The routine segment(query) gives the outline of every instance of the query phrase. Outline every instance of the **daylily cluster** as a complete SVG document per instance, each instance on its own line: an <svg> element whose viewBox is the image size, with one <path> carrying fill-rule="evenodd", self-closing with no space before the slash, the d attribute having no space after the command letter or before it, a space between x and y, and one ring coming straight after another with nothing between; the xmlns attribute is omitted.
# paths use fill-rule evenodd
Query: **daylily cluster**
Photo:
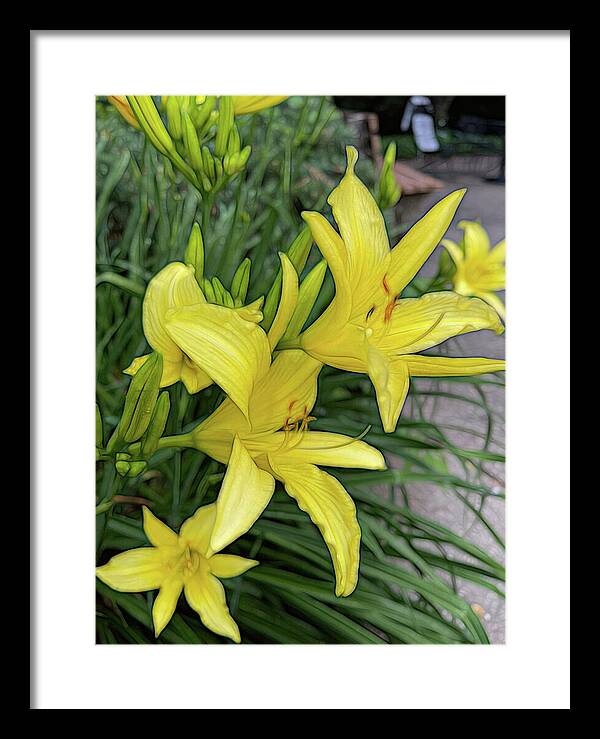
<svg viewBox="0 0 600 739"><path fill-rule="evenodd" d="M209 303L193 266L182 262L169 263L149 283L143 303L143 330L152 349L162 356L161 387L181 380L190 394L216 383L228 396L216 410L188 433L160 438L157 448L180 447L198 449L228 467L216 503L201 508L183 524L178 535L144 509L144 529L151 546L119 554L98 570L98 576L115 589L135 592L160 589L153 608L155 631L158 635L172 617L181 591L208 628L239 642L239 632L227 609L224 592L217 578L238 576L258 562L218 553L250 529L271 500L277 480L319 529L331 555L338 596L350 596L358 582L361 533L353 500L338 479L319 467L385 469L383 454L359 438L309 429L317 396L317 379L323 364L350 371L367 373L374 384L384 431L393 432L405 401L411 376L471 375L504 369L504 361L484 358L449 358L421 353L453 336L481 329L504 330L497 313L488 302L456 292L431 293L416 299L402 297L402 292L443 237L465 192L460 190L443 199L390 250L383 217L373 197L355 174L357 151L349 146L346 173L329 197L339 234L322 214L311 212L302 214L335 280L335 296L328 308L304 333L300 333L323 281L325 262L299 285L298 273L287 255L281 255L281 297L268 331L263 328L262 299L241 307ZM136 358L126 372L135 375L151 355Z"/></svg>

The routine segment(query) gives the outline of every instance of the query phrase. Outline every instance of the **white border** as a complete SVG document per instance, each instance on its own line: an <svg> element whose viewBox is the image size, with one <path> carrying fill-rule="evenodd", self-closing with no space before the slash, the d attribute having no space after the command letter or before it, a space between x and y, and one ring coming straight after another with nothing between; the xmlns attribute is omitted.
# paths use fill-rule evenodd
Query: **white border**
<svg viewBox="0 0 600 739"><path fill-rule="evenodd" d="M569 263L569 39L567 35L448 33L444 35L257 35L37 34L32 37L34 88L34 133L35 353L35 549L34 707L49 708L568 708L568 409ZM126 647L93 646L93 522L94 264L94 94L148 92L427 94L506 94L508 115L507 226L509 240L508 421L508 645L498 647Z"/></svg>

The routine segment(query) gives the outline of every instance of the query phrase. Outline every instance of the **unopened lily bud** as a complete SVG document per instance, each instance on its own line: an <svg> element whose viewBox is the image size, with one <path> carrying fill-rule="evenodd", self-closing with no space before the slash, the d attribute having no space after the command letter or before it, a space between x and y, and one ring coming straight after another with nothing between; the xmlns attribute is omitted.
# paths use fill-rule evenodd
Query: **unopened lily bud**
<svg viewBox="0 0 600 739"><path fill-rule="evenodd" d="M130 470L130 466L129 462L123 461L116 461L115 467L118 473L122 476L126 476Z"/></svg>
<svg viewBox="0 0 600 739"><path fill-rule="evenodd" d="M224 287L219 278L215 276L212 279L212 284L217 301L219 304L224 305L225 303L225 293L226 291Z"/></svg>
<svg viewBox="0 0 600 739"><path fill-rule="evenodd" d="M193 121L196 127L199 131L203 131L206 126L210 123L211 114L216 112L214 109L217 100L216 96L207 96L202 104L197 104L193 111L192 116Z"/></svg>
<svg viewBox="0 0 600 739"><path fill-rule="evenodd" d="M129 477L136 477L145 471L147 467L147 462L143 460L138 461L134 461L129 464L129 469L127 475Z"/></svg>
<svg viewBox="0 0 600 739"><path fill-rule="evenodd" d="M238 267L233 278L230 291L233 298L237 304L238 300L241 307L246 299L250 277L251 261L249 258L245 258Z"/></svg>
<svg viewBox="0 0 600 739"><path fill-rule="evenodd" d="M227 152L230 154L235 154L239 152L241 148L241 141L239 132L235 123L232 126L229 136L227 146Z"/></svg>
<svg viewBox="0 0 600 739"><path fill-rule="evenodd" d="M214 161L211 153L207 146L202 146L202 163L204 171L207 176L213 184L216 178L215 167Z"/></svg>
<svg viewBox="0 0 600 739"><path fill-rule="evenodd" d="M169 96L166 104L166 108L168 127L170 134L176 139L180 139L183 137L182 118L179 102L176 96Z"/></svg>
<svg viewBox="0 0 600 739"><path fill-rule="evenodd" d="M171 152L175 151L175 146L161 118L151 97L149 96L128 96L128 100L142 128L155 147L162 153L168 156Z"/></svg>
<svg viewBox="0 0 600 739"><path fill-rule="evenodd" d="M189 161L198 175L202 174L203 168L203 160L199 142L194 125L188 113L183 112L182 117L183 137L183 141L187 151Z"/></svg>
<svg viewBox="0 0 600 739"><path fill-rule="evenodd" d="M164 431L167 422L170 409L170 400L168 391L162 391L159 396L149 425L141 440L141 455L147 459L155 452L158 447L158 443Z"/></svg>
<svg viewBox="0 0 600 739"><path fill-rule="evenodd" d="M226 153L223 159L223 167L226 174L232 176L235 172L235 168L234 170L233 164L234 158L238 155Z"/></svg>
<svg viewBox="0 0 600 739"><path fill-rule="evenodd" d="M396 156L396 144L392 142L388 147L386 151L378 183L378 201L381 208L384 209L395 206L401 195L401 189L397 182L393 172Z"/></svg>
<svg viewBox="0 0 600 739"><path fill-rule="evenodd" d="M153 352L136 373L133 377L127 393L123 414L119 423L123 440L130 443L138 440L146 430L150 421L158 396L163 366L162 357L158 352Z"/></svg>
<svg viewBox="0 0 600 739"><path fill-rule="evenodd" d="M252 146L248 145L241 150L237 163L238 171L244 168L250 156L251 152L251 147Z"/></svg>
<svg viewBox="0 0 600 739"><path fill-rule="evenodd" d="M227 143L234 120L234 111L233 100L231 96L222 96L219 102L219 117L216 137L215 140L215 154L219 157L223 157L227 150Z"/></svg>
<svg viewBox="0 0 600 739"><path fill-rule="evenodd" d="M216 174L216 181L219 182L223 176L224 170L223 165L220 159L214 159L215 170Z"/></svg>
<svg viewBox="0 0 600 739"><path fill-rule="evenodd" d="M210 280L205 278L202 284L202 289L207 301L210 303L216 304L217 300L214 288Z"/></svg>
<svg viewBox="0 0 600 739"><path fill-rule="evenodd" d="M297 273L300 274L304 268L313 243L313 238L310 229L306 226L294 240L287 251L287 255L295 268ZM263 327L267 332L274 318L279 301L282 282L282 270L280 268L271 288L266 297L263 312L264 316Z"/></svg>
<svg viewBox="0 0 600 739"><path fill-rule="evenodd" d="M123 453L117 453L115 459L116 457L116 461L128 461L132 458L130 453L121 452Z"/></svg>
<svg viewBox="0 0 600 739"><path fill-rule="evenodd" d="M322 260L312 269L301 283L299 287L298 298L295 310L282 339L288 339L297 337L301 332L313 308L320 293L327 269L327 260Z"/></svg>
<svg viewBox="0 0 600 739"><path fill-rule="evenodd" d="M184 262L193 267L196 280L202 287L204 267L204 259L205 259L202 233L198 223L194 223L184 255Z"/></svg>

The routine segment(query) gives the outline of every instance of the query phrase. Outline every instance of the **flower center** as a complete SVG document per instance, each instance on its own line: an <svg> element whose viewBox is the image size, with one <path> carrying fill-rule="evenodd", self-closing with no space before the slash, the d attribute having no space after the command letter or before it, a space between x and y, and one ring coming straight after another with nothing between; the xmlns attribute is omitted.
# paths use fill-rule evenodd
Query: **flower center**
<svg viewBox="0 0 600 739"><path fill-rule="evenodd" d="M172 569L181 573L182 577L186 579L194 575L199 568L206 562L206 558L188 545L186 545L184 550L179 555L175 557L171 564Z"/></svg>
<svg viewBox="0 0 600 739"><path fill-rule="evenodd" d="M305 405L301 414L293 415L292 410L297 401L293 400L289 403L288 410L288 414L282 427L282 430L286 432L302 432L308 430L308 426L311 421L316 420L316 417L309 415L307 406Z"/></svg>

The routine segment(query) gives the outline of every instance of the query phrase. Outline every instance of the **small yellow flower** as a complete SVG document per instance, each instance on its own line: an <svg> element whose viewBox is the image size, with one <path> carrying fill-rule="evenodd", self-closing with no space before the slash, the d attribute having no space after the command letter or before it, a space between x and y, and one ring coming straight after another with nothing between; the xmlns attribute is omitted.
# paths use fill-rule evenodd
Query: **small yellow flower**
<svg viewBox="0 0 600 739"><path fill-rule="evenodd" d="M239 644L240 638L239 630L227 607L224 588L218 579L235 577L258 565L257 561L233 555L215 554L209 547L210 536L216 515L216 505L212 504L198 509L195 514L184 522L178 535L152 514L148 508L143 509L144 532L152 546L126 551L113 557L107 564L96 569L98 578L115 590L122 592L143 592L159 589L152 609L155 637L159 636L174 614L180 594L184 592L187 602L199 615L206 628Z"/></svg>
<svg viewBox="0 0 600 739"><path fill-rule="evenodd" d="M492 249L488 234L478 222L462 221L458 225L464 232L464 239L460 245L448 239L441 242L448 252L456 267L456 271L452 278L453 287L456 292L463 295L479 297L493 307L505 321L505 306L495 292L505 288L505 256L506 250L505 239L500 242Z"/></svg>
<svg viewBox="0 0 600 739"><path fill-rule="evenodd" d="M339 434L308 430L309 423L314 420L310 413L316 401L318 373L323 365L300 350L287 350L278 353L267 374L257 382L250 400L248 420L229 399L189 434L187 445L195 447L228 466L218 499L215 524L211 538L211 548L218 551L250 529L267 505L274 491L275 478L283 483L286 491L310 517L321 532L331 554L336 577L336 595L348 596L357 585L361 533L354 503L340 482L316 465L384 470L385 462L380 452L364 442Z"/></svg>
<svg viewBox="0 0 600 739"><path fill-rule="evenodd" d="M459 189L438 203L390 250L384 219L373 197L353 171L359 154L353 147L347 147L348 166L345 175L328 198L340 233L318 212L304 212L303 217L310 227L315 241L328 263L335 282L336 293L329 307L300 337L301 346L309 354L322 362L341 369L368 374L375 387L383 427L386 432L394 431L408 391L411 376L457 376L485 373L504 369L505 361L485 358L452 358L417 354L454 336L482 329L492 329L499 333L504 330L497 313L479 298L469 298L450 291L427 294L417 299L401 299L401 293L439 243L450 223L465 191Z"/></svg>
<svg viewBox="0 0 600 739"><path fill-rule="evenodd" d="M196 281L193 267L179 262L173 262L164 267L148 284L143 303L143 327L146 338L151 347L163 355L163 372L161 388L181 380L191 394L215 383L220 386L246 415L249 399L255 380L265 374L270 364L270 347L266 334L258 324L262 317L260 309L262 298L251 305L236 309L208 303ZM134 375L149 355L135 359L125 372Z"/></svg>

